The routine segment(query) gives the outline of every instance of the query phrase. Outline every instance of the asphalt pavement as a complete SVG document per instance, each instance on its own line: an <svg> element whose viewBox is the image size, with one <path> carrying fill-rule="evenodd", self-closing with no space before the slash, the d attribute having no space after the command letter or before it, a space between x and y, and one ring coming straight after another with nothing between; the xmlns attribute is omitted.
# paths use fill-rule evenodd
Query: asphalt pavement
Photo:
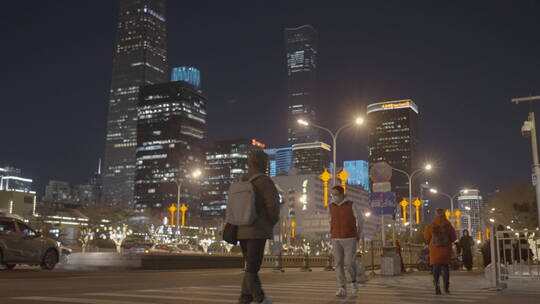
<svg viewBox="0 0 540 304"><path fill-rule="evenodd" d="M242 271L234 269L185 270L163 271L54 271L50 272L27 268L11 271L0 271L0 303L5 304L80 303L93 304L117 304L180 303L184 304L235 303L238 297ZM383 304L392 303L488 303L492 304L507 303L535 303L540 296L540 281L511 284L508 290L500 291L489 290L482 273L472 272L452 272L451 295L434 295L431 278L427 272L420 272L393 277L372 276L366 284L361 285L359 294L337 299L334 294L337 288L334 272L326 272L321 269L315 269L311 272L302 272L296 269L288 269L283 273L275 273L268 269L263 269L261 273L264 289L273 303L301 304L306 303L379 303Z"/></svg>

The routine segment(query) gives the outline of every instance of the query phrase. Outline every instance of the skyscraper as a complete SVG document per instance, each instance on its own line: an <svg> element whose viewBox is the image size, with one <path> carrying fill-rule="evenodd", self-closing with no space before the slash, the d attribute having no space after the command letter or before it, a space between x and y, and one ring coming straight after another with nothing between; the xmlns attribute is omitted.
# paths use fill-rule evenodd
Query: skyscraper
<svg viewBox="0 0 540 304"><path fill-rule="evenodd" d="M415 165L418 142L417 128L418 108L416 104L410 99L405 100L387 101L370 104L367 108L367 113L369 121L369 163L373 164L381 161L385 161L393 167L409 172L416 169ZM408 198L408 178L403 174L394 171L391 180L392 191L395 191L398 202L403 198Z"/></svg>
<svg viewBox="0 0 540 304"><path fill-rule="evenodd" d="M120 0L120 8L115 51L113 61L112 77L109 101L103 181L104 193L104 201L110 204L118 202L133 203L135 165L135 156L137 141L137 105L139 98L139 86L159 83L167 81L166 32L165 7L165 0Z"/></svg>
<svg viewBox="0 0 540 304"><path fill-rule="evenodd" d="M181 200L189 205L191 211L198 207L200 196L199 181L189 179L189 174L194 170L202 167L204 163L203 143L206 136L206 97L201 95L200 91L190 84L183 81L179 81L140 87L140 100L138 108L138 124L135 185L135 207L140 210L149 208L154 214L167 213L166 208L172 203L176 203L178 192L176 182L182 182L181 193Z"/></svg>
<svg viewBox="0 0 540 304"><path fill-rule="evenodd" d="M320 174L326 169L330 167L331 150L330 146L322 142L312 142L310 143L306 143L296 144L292 146L293 155L294 161L294 168L298 169L302 174Z"/></svg>
<svg viewBox="0 0 540 304"><path fill-rule="evenodd" d="M482 227L482 210L484 209L485 205L478 189L468 189L464 190L460 190L460 194L457 198L458 205L454 207L458 209L462 212L461 219L461 229L467 228L471 228L470 234L474 239L478 240L478 232L483 230Z"/></svg>
<svg viewBox="0 0 540 304"><path fill-rule="evenodd" d="M312 26L308 25L304 25L296 28L285 28L285 38L287 57L288 87L288 102L289 116L288 141L289 145L300 143L314 142L319 140L319 130L312 128L303 128L297 124L297 119L302 118L313 122L316 118L315 105L317 54L318 34Z"/></svg>

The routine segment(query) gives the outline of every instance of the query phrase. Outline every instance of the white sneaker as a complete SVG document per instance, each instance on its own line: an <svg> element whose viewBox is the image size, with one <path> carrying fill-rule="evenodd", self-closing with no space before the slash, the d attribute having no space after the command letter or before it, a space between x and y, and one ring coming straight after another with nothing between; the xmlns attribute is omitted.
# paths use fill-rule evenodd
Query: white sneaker
<svg viewBox="0 0 540 304"><path fill-rule="evenodd" d="M357 294L359 290L358 287L357 283L355 282L354 281L351 285L351 293L353 294Z"/></svg>
<svg viewBox="0 0 540 304"><path fill-rule="evenodd" d="M336 296L339 297L345 297L347 296L347 292L345 288L341 287L341 289L340 287L336 293Z"/></svg>

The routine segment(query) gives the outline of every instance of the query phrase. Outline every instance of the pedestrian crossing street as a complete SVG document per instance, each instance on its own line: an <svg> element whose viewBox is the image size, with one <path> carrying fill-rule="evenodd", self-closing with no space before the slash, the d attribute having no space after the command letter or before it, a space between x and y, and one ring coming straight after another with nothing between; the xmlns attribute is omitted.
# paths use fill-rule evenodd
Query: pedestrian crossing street
<svg viewBox="0 0 540 304"><path fill-rule="evenodd" d="M431 286L399 286L399 284L385 284L381 282L369 282L361 286L358 294L354 296L349 294L346 298L339 298L335 297L336 287L335 282L315 282L280 283L264 284L264 289L267 295L275 304L312 303L394 303L414 304L419 303L490 303L489 298L495 296L497 292L484 289L472 289L456 288L451 295L435 296ZM237 303L240 287L236 285L220 285L218 286L199 286L117 291L74 294L66 294L51 296L26 296L10 298L17 303L37 304L42 303L73 303L96 304L133 304L180 303L184 304Z"/></svg>

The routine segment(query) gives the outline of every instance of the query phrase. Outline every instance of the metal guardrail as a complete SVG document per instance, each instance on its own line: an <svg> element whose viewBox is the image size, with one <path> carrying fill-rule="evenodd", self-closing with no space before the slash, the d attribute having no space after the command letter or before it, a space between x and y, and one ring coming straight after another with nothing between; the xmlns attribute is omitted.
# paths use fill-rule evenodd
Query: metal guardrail
<svg viewBox="0 0 540 304"><path fill-rule="evenodd" d="M515 279L528 280L540 280L540 235L538 231L526 231L528 230L518 231L497 231L495 235L496 240L495 245L495 252L497 256L497 269L496 274L498 277L499 282Z"/></svg>
<svg viewBox="0 0 540 304"><path fill-rule="evenodd" d="M273 255L264 257L262 267L267 268L281 269L282 268L305 268L307 262L308 267L329 267L329 265L334 266L332 254L318 256L304 255L292 256L294 255ZM366 250L357 252L357 257L364 266L366 270L372 270L379 269L381 264L381 257L383 252L383 248L379 246L371 246ZM405 267L416 267L417 265L420 252L424 246L415 244L405 244L402 248L401 253Z"/></svg>

